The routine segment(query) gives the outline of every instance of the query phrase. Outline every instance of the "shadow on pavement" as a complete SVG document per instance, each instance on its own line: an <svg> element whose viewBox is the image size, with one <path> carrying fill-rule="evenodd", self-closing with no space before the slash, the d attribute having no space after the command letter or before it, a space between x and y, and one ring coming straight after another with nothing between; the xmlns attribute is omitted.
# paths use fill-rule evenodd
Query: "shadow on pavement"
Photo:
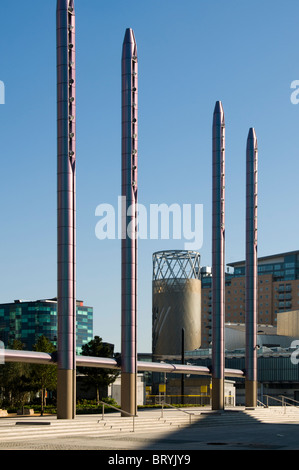
<svg viewBox="0 0 299 470"><path fill-rule="evenodd" d="M191 424L183 428L175 430L169 429L169 433L152 440L148 435L150 440L144 450L164 449L165 450L216 450L299 450L299 424L287 423L263 423L243 411L227 410L222 412L202 412L198 418L194 416Z"/></svg>

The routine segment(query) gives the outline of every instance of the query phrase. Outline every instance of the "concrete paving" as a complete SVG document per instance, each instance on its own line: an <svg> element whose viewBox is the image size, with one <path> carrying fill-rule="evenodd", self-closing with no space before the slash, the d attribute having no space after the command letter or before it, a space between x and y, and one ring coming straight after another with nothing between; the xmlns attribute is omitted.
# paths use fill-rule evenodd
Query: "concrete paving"
<svg viewBox="0 0 299 470"><path fill-rule="evenodd" d="M78 415L75 420L68 421L62 420L57 420L56 416L48 416L16 417L0 418L0 450L73 450L106 451L106 457L116 458L117 451L130 451L133 456L140 451L144 452L149 451L149 455L156 453L167 452L171 455L178 454L187 456L189 451L208 450L299 450L299 412L289 415L281 410L261 410L249 412L244 409L232 410L227 410L221 413L217 413L200 408L188 409L191 414L180 413L176 410L164 410L163 417L160 410L148 410L140 411L134 421L134 428L132 418L121 418L118 413L106 414L103 420L101 415Z"/></svg>

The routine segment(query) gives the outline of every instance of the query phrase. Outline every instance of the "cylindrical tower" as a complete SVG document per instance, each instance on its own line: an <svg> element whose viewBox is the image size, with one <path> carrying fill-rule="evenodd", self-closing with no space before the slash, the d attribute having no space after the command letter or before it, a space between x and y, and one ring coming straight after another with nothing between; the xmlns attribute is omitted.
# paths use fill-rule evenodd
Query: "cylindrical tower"
<svg viewBox="0 0 299 470"><path fill-rule="evenodd" d="M57 230L58 234L57 271L58 334L58 374L57 397L57 417L64 419L73 419L75 415L76 357L76 244L75 236L76 224L76 135L75 66L75 16L73 0L57 0L57 7L57 138L58 142L57 151Z"/></svg>
<svg viewBox="0 0 299 470"><path fill-rule="evenodd" d="M137 167L138 145L138 73L137 48L133 29L126 29L122 52L122 241L121 262L122 266L121 297L122 301L121 352L121 409L132 414L137 413L136 387L137 371L137 347L136 343L137 313Z"/></svg>
<svg viewBox="0 0 299 470"><path fill-rule="evenodd" d="M225 123L223 107L221 102L217 101L215 106L213 118L213 136L212 149L213 153L212 176L212 279L212 409L224 409L224 326L225 304Z"/></svg>
<svg viewBox="0 0 299 470"><path fill-rule="evenodd" d="M247 139L246 156L246 313L246 362L245 366L246 374L245 384L246 394L246 406L257 407L257 352L256 348L257 344L257 252L257 196L258 174L258 151L256 134L254 129L250 128Z"/></svg>
<svg viewBox="0 0 299 470"><path fill-rule="evenodd" d="M164 356L171 355L176 355L181 356L182 332L184 328L184 344L185 350L193 350L200 347L201 343L201 291L200 268L200 253L192 251L169 250L153 253L152 309L152 347L153 359L157 361L162 360Z"/></svg>

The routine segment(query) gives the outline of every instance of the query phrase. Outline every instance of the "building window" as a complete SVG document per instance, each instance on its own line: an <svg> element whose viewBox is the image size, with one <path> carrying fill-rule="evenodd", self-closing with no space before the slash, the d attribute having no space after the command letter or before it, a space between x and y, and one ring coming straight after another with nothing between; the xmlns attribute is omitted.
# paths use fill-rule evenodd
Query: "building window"
<svg viewBox="0 0 299 470"><path fill-rule="evenodd" d="M285 268L294 268L295 267L295 263L293 262L289 263L285 263Z"/></svg>

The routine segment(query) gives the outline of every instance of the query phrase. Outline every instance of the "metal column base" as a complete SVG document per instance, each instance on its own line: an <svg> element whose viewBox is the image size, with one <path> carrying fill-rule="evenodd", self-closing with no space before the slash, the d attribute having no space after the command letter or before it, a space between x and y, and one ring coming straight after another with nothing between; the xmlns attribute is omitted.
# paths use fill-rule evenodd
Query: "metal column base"
<svg viewBox="0 0 299 470"><path fill-rule="evenodd" d="M58 369L57 376L57 419L75 419L76 395L76 370Z"/></svg>
<svg viewBox="0 0 299 470"><path fill-rule="evenodd" d="M257 381L247 380L245 380L245 403L246 407L256 407L257 405Z"/></svg>
<svg viewBox="0 0 299 470"><path fill-rule="evenodd" d="M224 379L212 378L212 409L215 410L223 410L224 408Z"/></svg>
<svg viewBox="0 0 299 470"><path fill-rule="evenodd" d="M137 405L136 401L137 391L137 383L136 385L137 377L137 373L121 373L121 409L126 412L132 415L137 415ZM127 416L124 412L121 416Z"/></svg>

